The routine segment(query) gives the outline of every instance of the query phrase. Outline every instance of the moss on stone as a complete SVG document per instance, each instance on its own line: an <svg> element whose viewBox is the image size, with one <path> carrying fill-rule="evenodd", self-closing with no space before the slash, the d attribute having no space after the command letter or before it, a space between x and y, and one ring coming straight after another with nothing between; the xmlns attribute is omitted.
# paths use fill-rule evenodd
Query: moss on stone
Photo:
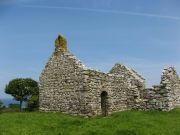
<svg viewBox="0 0 180 135"><path fill-rule="evenodd" d="M58 36L55 41L55 51L56 53L61 52L67 51L68 50L67 47L67 42L66 38L62 35L58 35Z"/></svg>

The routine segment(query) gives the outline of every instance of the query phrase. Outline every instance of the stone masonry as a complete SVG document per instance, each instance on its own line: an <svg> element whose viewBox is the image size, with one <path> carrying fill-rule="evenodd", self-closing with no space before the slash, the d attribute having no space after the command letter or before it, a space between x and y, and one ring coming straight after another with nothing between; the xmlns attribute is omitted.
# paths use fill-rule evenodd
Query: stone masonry
<svg viewBox="0 0 180 135"><path fill-rule="evenodd" d="M174 67L170 67L168 68L163 70L162 74L161 79L160 85L156 85L152 87L154 88L148 89L146 89L143 91L141 99L144 99L144 101L140 101L142 102L138 104L141 105L137 108L140 109L155 109L164 111L168 111L171 110L176 107L180 107L180 81L179 76L178 76Z"/></svg>
<svg viewBox="0 0 180 135"><path fill-rule="evenodd" d="M114 112L126 110L137 109L139 110L156 109L167 111L179 106L180 106L180 80L177 74L175 69L172 67L163 70L161 81L160 85L155 86L151 89L147 89L145 86L145 79L135 71L123 65L118 63L111 69L109 73L105 73L90 69L83 65L72 53L68 51L67 44L67 40L61 35L59 35L55 42L55 50L45 67L40 77L40 93L39 97L40 101L40 111L44 111L49 112L49 111L66 113L74 115L90 116L99 115L103 115L105 116Z"/></svg>

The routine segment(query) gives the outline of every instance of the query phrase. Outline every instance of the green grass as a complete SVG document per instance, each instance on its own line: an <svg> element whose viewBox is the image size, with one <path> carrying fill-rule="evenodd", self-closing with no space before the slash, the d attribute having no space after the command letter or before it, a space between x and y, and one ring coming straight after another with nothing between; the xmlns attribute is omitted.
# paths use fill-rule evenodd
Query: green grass
<svg viewBox="0 0 180 135"><path fill-rule="evenodd" d="M52 113L26 112L22 113L18 112L4 113L0 113L0 135L180 135L180 109L176 109L170 112L148 111L147 112L141 111L128 111L116 113L108 117L102 117L86 118L71 116L59 113Z"/></svg>

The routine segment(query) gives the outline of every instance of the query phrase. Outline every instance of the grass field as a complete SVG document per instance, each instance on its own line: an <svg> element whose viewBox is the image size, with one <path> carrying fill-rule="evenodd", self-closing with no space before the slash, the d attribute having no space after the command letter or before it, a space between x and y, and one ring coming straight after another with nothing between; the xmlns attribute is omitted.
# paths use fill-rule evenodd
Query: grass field
<svg viewBox="0 0 180 135"><path fill-rule="evenodd" d="M85 118L73 116L66 115L59 113L50 113L28 112L20 113L16 112L12 113L0 113L0 135L180 135L180 109L176 109L170 112L148 111L147 112L141 111L128 111L116 113L110 116L106 117Z"/></svg>

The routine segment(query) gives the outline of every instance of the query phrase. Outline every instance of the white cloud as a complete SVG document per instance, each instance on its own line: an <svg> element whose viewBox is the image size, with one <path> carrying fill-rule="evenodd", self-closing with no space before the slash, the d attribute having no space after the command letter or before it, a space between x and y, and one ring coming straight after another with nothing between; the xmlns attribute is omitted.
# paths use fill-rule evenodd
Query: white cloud
<svg viewBox="0 0 180 135"><path fill-rule="evenodd" d="M95 12L108 13L119 14L124 15L139 16L149 17L158 18L172 20L178 20L179 22L180 18L180 17L176 16L161 15L155 14L146 13L132 12L125 11L111 10L100 9L88 8L84 8L72 7L68 7L52 6L47 6L31 5L21 5L22 7L33 8L40 8L55 9L61 9L74 10L78 10L91 11Z"/></svg>

